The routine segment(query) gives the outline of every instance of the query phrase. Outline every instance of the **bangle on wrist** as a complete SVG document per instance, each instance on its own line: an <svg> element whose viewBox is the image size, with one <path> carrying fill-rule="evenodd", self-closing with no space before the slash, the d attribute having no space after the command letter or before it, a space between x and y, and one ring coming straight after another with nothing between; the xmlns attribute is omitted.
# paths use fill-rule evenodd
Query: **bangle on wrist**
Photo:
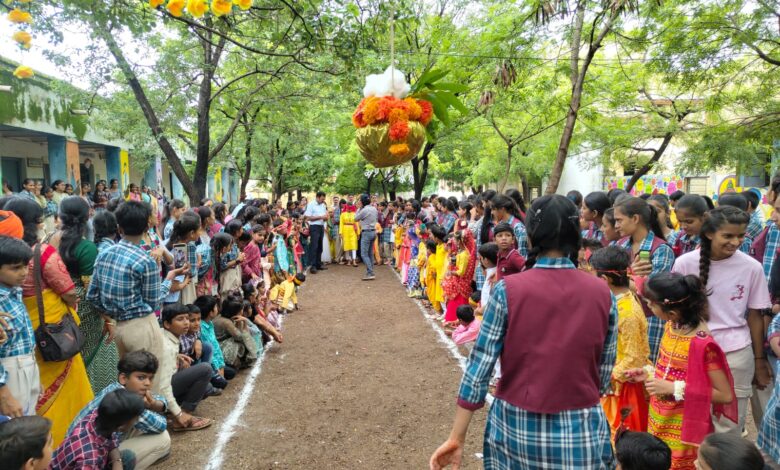
<svg viewBox="0 0 780 470"><path fill-rule="evenodd" d="M684 401L685 382L683 381L674 381L674 395L675 401Z"/></svg>

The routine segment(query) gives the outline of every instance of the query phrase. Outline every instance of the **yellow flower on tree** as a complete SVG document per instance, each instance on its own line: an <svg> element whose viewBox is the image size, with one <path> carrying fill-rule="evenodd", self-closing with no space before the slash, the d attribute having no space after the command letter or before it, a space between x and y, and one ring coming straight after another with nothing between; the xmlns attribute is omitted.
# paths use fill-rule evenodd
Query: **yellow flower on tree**
<svg viewBox="0 0 780 470"><path fill-rule="evenodd" d="M205 0L188 0L186 8L193 17L200 18L209 10L209 6Z"/></svg>
<svg viewBox="0 0 780 470"><path fill-rule="evenodd" d="M25 12L15 8L8 13L7 18L10 22L15 23L25 23L32 24L32 17L29 12Z"/></svg>
<svg viewBox="0 0 780 470"><path fill-rule="evenodd" d="M241 10L247 10L252 7L253 0L233 0L233 3L238 6Z"/></svg>
<svg viewBox="0 0 780 470"><path fill-rule="evenodd" d="M31 42L32 36L27 32L23 31L19 31L14 33L12 37L14 41L18 43L27 50L31 47Z"/></svg>
<svg viewBox="0 0 780 470"><path fill-rule="evenodd" d="M30 78L35 75L33 69L27 66L19 65L12 74L17 78L22 79Z"/></svg>
<svg viewBox="0 0 780 470"><path fill-rule="evenodd" d="M178 17L182 16L183 11L185 4L185 0L169 0L166 7L169 13L174 17Z"/></svg>
<svg viewBox="0 0 780 470"><path fill-rule="evenodd" d="M226 15L230 13L232 9L232 4L230 0L213 0L211 6L212 12L217 16L222 16Z"/></svg>
<svg viewBox="0 0 780 470"><path fill-rule="evenodd" d="M155 9L164 3L164 0L149 0L149 4L151 8Z"/></svg>

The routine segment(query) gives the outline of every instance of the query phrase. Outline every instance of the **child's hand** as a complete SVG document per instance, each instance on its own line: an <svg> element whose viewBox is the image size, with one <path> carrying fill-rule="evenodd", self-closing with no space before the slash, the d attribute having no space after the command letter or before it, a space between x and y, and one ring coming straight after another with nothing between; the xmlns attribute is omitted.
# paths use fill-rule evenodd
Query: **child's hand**
<svg viewBox="0 0 780 470"><path fill-rule="evenodd" d="M672 395L674 394L674 382L653 378L648 378L645 382L646 389L651 396Z"/></svg>
<svg viewBox="0 0 780 470"><path fill-rule="evenodd" d="M0 312L0 345L4 344L8 340L8 336L6 332L10 328L8 324L4 318L10 318L9 314L5 312Z"/></svg>
<svg viewBox="0 0 780 470"><path fill-rule="evenodd" d="M639 382L643 382L647 380L649 376L648 372L641 368L637 368L633 369L630 369L624 372L624 380L628 382L638 383Z"/></svg>
<svg viewBox="0 0 780 470"><path fill-rule="evenodd" d="M196 359L200 359L202 355L202 343L200 340L196 340L193 347L194 353Z"/></svg>
<svg viewBox="0 0 780 470"><path fill-rule="evenodd" d="M0 414L16 418L23 416L23 411L20 404L11 393L9 386L0 387Z"/></svg>
<svg viewBox="0 0 780 470"><path fill-rule="evenodd" d="M243 262L244 261L246 256L244 252L240 252L237 258L238 263L239 262Z"/></svg>
<svg viewBox="0 0 780 470"><path fill-rule="evenodd" d="M641 260L637 257L632 265L632 271L634 275L639 276L647 276L651 273L653 268L651 262L646 260Z"/></svg>
<svg viewBox="0 0 780 470"><path fill-rule="evenodd" d="M189 368L192 362L192 358L186 355L182 354L178 354L177 356L178 368L180 369L184 369Z"/></svg>

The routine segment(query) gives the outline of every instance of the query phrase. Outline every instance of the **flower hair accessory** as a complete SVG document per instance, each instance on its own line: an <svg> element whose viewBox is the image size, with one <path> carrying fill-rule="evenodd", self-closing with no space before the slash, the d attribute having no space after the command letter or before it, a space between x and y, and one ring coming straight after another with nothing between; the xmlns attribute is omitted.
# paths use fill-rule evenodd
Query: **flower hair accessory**
<svg viewBox="0 0 780 470"><path fill-rule="evenodd" d="M685 296L685 297L678 300L674 301L667 299L663 299L662 303L665 305L674 305L679 304L689 299L690 296Z"/></svg>

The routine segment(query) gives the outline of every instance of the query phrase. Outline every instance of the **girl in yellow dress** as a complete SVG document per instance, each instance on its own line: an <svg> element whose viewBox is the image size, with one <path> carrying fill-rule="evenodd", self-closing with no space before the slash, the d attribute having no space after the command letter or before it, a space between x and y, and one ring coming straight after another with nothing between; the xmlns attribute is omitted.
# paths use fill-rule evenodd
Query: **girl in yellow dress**
<svg viewBox="0 0 780 470"><path fill-rule="evenodd" d="M350 264L356 267L357 265L356 256L357 244L358 240L357 225L355 221L355 212L350 210L345 206L341 214L339 222L339 233L341 237L345 260L339 264Z"/></svg>

